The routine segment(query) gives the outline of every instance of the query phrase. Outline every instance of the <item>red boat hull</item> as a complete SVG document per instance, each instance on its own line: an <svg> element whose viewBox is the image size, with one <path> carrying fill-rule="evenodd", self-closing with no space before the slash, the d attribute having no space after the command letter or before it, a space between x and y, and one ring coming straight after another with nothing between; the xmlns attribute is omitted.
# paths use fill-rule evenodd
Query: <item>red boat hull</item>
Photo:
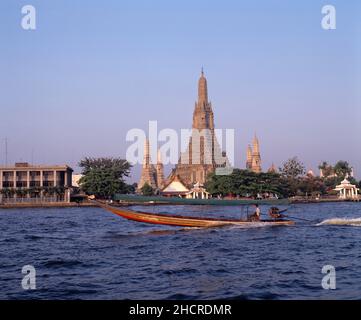
<svg viewBox="0 0 361 320"><path fill-rule="evenodd" d="M139 212L128 210L122 208L118 208L108 205L100 204L101 207L117 215L129 220L140 222L153 224L174 226L189 227L216 227L230 225L253 226L251 225L263 226L261 225L270 226L279 226L292 225L295 223L290 220L269 220L253 221L229 219L221 219L197 217L191 217L175 215L156 214L143 212Z"/></svg>

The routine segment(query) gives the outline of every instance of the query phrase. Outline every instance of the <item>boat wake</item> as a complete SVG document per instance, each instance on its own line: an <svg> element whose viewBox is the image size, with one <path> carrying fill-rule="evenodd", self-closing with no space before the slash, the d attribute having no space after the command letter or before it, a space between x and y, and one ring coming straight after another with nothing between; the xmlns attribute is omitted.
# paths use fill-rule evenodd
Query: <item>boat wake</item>
<svg viewBox="0 0 361 320"><path fill-rule="evenodd" d="M270 227L274 227L275 225L275 224L260 222L253 222L252 224L238 225L228 225L224 226L230 229L246 229L253 228Z"/></svg>
<svg viewBox="0 0 361 320"><path fill-rule="evenodd" d="M354 226L361 227L361 218L332 218L324 220L323 221L317 224L317 226L328 225L339 225Z"/></svg>

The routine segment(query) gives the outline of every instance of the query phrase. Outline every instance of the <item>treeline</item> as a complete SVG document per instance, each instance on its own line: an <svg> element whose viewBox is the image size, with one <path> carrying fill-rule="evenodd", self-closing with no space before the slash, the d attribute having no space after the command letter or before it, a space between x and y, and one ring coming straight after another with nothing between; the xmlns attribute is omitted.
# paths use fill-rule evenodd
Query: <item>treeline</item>
<svg viewBox="0 0 361 320"><path fill-rule="evenodd" d="M255 173L248 170L234 169L232 174L228 175L217 175L214 173L208 176L205 185L206 188L214 197L219 195L223 197L228 195L254 198L259 197L276 196L282 198L294 196L319 195L330 193L334 193L333 189L347 176L351 175L352 169L346 161L339 161L333 166L324 161L319 167L323 173L323 177L317 177L311 174L306 174L305 165L295 157L284 162L277 172L271 172ZM129 177L132 166L126 160L118 158L84 158L79 163L83 176L80 181L81 189L88 194L93 194L100 198L110 198L117 193L135 193L136 184L130 185L126 183L126 178ZM153 194L154 190L146 183L141 190L142 194L149 195ZM354 178L348 177L349 181L353 184L360 186L361 182L357 182Z"/></svg>
<svg viewBox="0 0 361 320"><path fill-rule="evenodd" d="M215 196L219 195L223 197L228 196L256 197L261 194L270 193L268 194L284 197L288 196L288 187L286 182L279 173L255 173L248 170L234 169L231 175L217 175L213 173L209 175L205 187L208 192Z"/></svg>
<svg viewBox="0 0 361 320"><path fill-rule="evenodd" d="M279 168L279 172L269 172L257 173L247 170L235 169L231 175L223 175L210 174L205 185L206 189L214 196L232 196L251 197L255 198L259 196L275 196L283 198L294 196L312 196L336 193L333 190L352 170L346 161L338 161L334 167L324 162L320 167L326 165L329 171L322 177L315 176L311 174L305 174L305 165L295 157L288 160ZM361 182L357 182L353 177L348 177L349 181L353 184L360 186ZM333 168L332 171L329 167Z"/></svg>

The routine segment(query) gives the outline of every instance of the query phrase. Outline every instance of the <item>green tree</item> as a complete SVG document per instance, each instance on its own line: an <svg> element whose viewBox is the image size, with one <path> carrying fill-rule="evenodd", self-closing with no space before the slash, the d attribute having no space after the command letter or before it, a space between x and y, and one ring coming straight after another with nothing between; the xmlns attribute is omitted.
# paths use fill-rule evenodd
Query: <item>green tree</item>
<svg viewBox="0 0 361 320"><path fill-rule="evenodd" d="M305 167L301 161L296 157L294 157L287 160L287 161L283 163L282 167L279 168L279 170L284 182L288 189L288 196L302 195L302 191L300 189L301 178L305 173Z"/></svg>
<svg viewBox="0 0 361 320"><path fill-rule="evenodd" d="M87 157L79 162L79 167L81 167L83 176L79 182L82 190L88 194L92 194L99 198L110 198L116 193L126 193L128 189L128 185L125 183L124 179L130 175L130 171L131 165L126 160L117 158L93 158Z"/></svg>
<svg viewBox="0 0 361 320"><path fill-rule="evenodd" d="M301 161L299 161L297 157L293 157L284 162L282 167L279 168L280 173L287 178L295 179L299 177L300 176L305 174L305 167Z"/></svg>
<svg viewBox="0 0 361 320"><path fill-rule="evenodd" d="M207 191L214 195L220 195L224 196L229 195L234 195L255 197L260 193L270 193L285 197L288 196L287 182L277 173L257 173L247 170L234 169L231 175L217 175L213 173L208 176L205 185Z"/></svg>
<svg viewBox="0 0 361 320"><path fill-rule="evenodd" d="M332 176L334 174L334 170L333 166L329 164L325 161L323 161L318 167L321 171L322 169L323 176L326 178Z"/></svg>
<svg viewBox="0 0 361 320"><path fill-rule="evenodd" d="M147 183L145 183L140 190L142 194L142 195L146 196L150 196L154 195L154 189Z"/></svg>
<svg viewBox="0 0 361 320"><path fill-rule="evenodd" d="M336 186L336 185L340 184L343 179L348 175L352 174L352 169L347 161L340 160L333 166L327 164L327 162L323 162L318 168L323 169L324 174L323 181L326 188L327 192L331 192ZM357 185L357 181L352 177L349 176L348 179L351 183Z"/></svg>
<svg viewBox="0 0 361 320"><path fill-rule="evenodd" d="M131 194L136 192L137 187L137 183L132 183L134 184L127 184L125 189L125 193Z"/></svg>
<svg viewBox="0 0 361 320"><path fill-rule="evenodd" d="M310 176L309 176L304 177L299 179L298 188L298 192L303 195L307 195L324 194L326 191L326 186L322 178Z"/></svg>
<svg viewBox="0 0 361 320"><path fill-rule="evenodd" d="M16 195L16 189L12 188L5 188L1 190L0 191L4 196L5 197L10 197L14 196L15 193Z"/></svg>
<svg viewBox="0 0 361 320"><path fill-rule="evenodd" d="M337 162L334 167L334 171L337 176L340 177L344 178L346 176L351 174L352 170L352 169L347 161L343 161L341 160Z"/></svg>

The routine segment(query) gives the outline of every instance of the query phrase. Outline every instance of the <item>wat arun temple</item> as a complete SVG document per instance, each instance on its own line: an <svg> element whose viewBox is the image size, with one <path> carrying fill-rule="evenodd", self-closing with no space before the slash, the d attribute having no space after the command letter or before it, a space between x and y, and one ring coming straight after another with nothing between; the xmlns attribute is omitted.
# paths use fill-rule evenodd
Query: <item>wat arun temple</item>
<svg viewBox="0 0 361 320"><path fill-rule="evenodd" d="M182 193L191 190L194 185L201 186L206 182L207 176L211 173L224 174L231 166L227 157L226 152L222 151L215 134L214 115L211 102L208 99L208 91L207 80L202 69L198 84L198 99L195 104L193 115L192 131L190 136L188 145L185 151L181 153L178 163L172 170L168 178L164 178L163 166L159 152L157 162L154 166L150 160L149 143L148 139L145 144L144 155L141 178L138 184L138 191L147 183L154 189L166 194L174 192ZM258 140L256 136L253 141L253 148L248 145L246 169L259 173L261 170L261 159Z"/></svg>

